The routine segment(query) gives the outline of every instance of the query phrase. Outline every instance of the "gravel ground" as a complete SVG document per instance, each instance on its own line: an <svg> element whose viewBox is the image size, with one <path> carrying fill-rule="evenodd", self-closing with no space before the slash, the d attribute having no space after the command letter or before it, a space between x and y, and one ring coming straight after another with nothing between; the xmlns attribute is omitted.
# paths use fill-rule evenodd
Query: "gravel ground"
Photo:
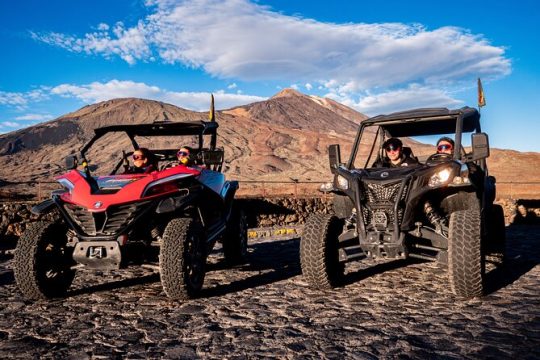
<svg viewBox="0 0 540 360"><path fill-rule="evenodd" d="M452 295L444 272L433 263L363 261L347 265L346 285L333 291L321 292L309 289L300 274L298 240L258 240L251 243L248 264L230 269L224 268L221 253L217 251L210 256L205 286L200 298L183 303L169 301L163 293L158 276L151 269L135 268L106 272L79 271L67 299L32 303L23 299L16 287L11 269L12 258L6 254L0 260L0 358L57 358L62 359L137 358L277 358L281 359L312 358L366 359L385 358L447 358L540 359L540 226L521 226L507 227L509 259L506 266L492 271L487 276L488 295L481 299L462 301Z"/></svg>

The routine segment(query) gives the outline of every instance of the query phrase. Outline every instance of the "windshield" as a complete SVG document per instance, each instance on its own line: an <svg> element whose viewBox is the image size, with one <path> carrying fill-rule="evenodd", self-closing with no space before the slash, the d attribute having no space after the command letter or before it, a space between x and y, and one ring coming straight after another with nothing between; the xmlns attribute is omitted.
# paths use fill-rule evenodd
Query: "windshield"
<svg viewBox="0 0 540 360"><path fill-rule="evenodd" d="M388 129L376 125L364 127L364 129L357 152L352 164L356 169L373 167L377 160L382 159L387 155L382 146L385 141L392 137ZM455 133L442 133L435 135L408 136L394 137L401 141L403 147L408 155L413 158L417 159L420 163L424 163L429 157L437 152L437 143L443 136L455 141ZM470 152L471 136L474 132L462 133L462 155Z"/></svg>

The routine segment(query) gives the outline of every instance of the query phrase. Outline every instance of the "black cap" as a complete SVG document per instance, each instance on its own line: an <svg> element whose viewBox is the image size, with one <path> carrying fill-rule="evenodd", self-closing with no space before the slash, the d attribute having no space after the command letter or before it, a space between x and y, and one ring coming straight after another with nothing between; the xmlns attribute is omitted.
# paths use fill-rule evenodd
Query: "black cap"
<svg viewBox="0 0 540 360"><path fill-rule="evenodd" d="M437 142L437 146L438 146L440 142L445 141L451 144L453 148L454 146L455 148L455 145L454 140L448 137L441 137Z"/></svg>
<svg viewBox="0 0 540 360"><path fill-rule="evenodd" d="M403 145L401 140L397 138L392 137L385 141L383 145L383 148L385 148L389 145L393 145L395 147L402 148L402 144Z"/></svg>

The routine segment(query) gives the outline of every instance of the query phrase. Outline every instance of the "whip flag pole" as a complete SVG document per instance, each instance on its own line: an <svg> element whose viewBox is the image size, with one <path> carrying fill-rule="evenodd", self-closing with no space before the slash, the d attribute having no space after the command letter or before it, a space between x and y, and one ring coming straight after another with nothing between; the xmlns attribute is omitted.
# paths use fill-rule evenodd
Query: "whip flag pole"
<svg viewBox="0 0 540 360"><path fill-rule="evenodd" d="M214 122L216 121L215 114L214 97L212 93L211 95L211 102L209 114L209 120L210 122ZM211 150L215 150L217 139L215 132L212 134L210 148Z"/></svg>

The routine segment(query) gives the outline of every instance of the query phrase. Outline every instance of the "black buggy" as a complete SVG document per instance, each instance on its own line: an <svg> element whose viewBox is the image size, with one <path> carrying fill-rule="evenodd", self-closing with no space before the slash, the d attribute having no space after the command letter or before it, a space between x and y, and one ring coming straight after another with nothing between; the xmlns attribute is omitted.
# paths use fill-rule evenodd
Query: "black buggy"
<svg viewBox="0 0 540 360"><path fill-rule="evenodd" d="M365 120L359 128L348 163L341 162L339 145L331 145L329 149L330 169L334 176L333 182L322 186L321 190L334 193L335 215L314 214L307 220L301 240L301 265L303 274L311 286L323 289L337 286L344 275L344 263L366 257L397 259L413 258L436 261L447 267L451 289L458 296L468 298L482 295L486 258L494 264L503 260L505 246L505 227L502 207L493 203L495 196L495 177L489 176L485 160L489 155L488 135L481 132L480 115L476 109L466 107L456 110L449 110L445 108L421 109L378 116ZM402 151L421 162L414 166L391 168L377 168L371 167L385 155L382 145L387 138L394 137L404 138L428 136L437 138L436 134L454 137L454 154L434 154L435 150L408 138ZM413 151L414 146L432 154L416 157ZM472 140L467 152L462 144L468 134Z"/></svg>

